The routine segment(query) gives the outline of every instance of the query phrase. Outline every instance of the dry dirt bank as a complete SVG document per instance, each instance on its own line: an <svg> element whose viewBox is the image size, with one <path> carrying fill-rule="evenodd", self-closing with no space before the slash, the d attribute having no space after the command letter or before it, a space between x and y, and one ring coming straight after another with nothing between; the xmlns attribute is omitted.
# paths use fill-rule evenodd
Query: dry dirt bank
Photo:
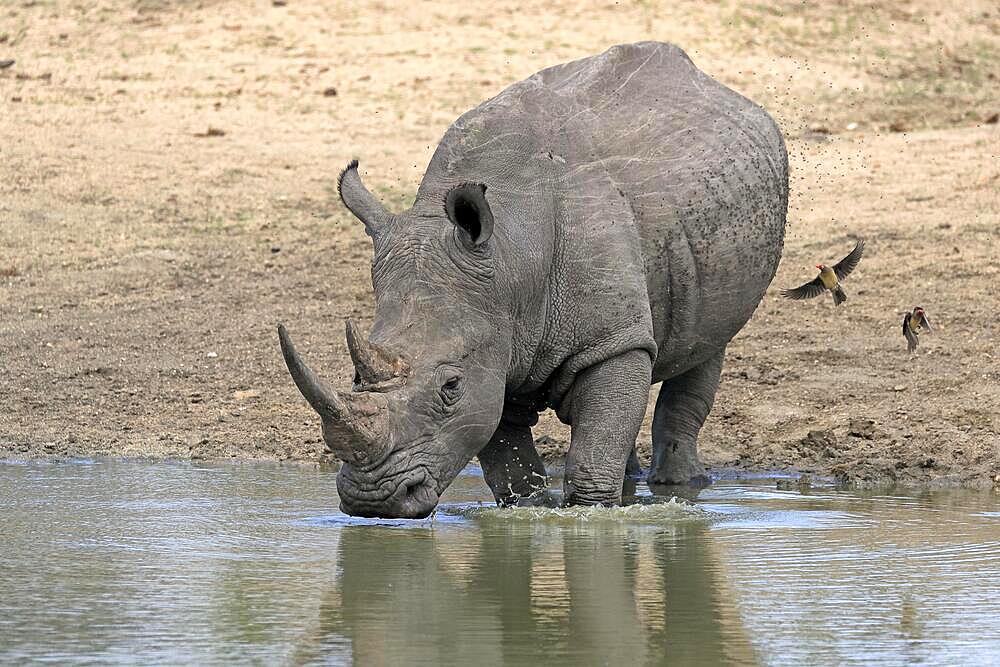
<svg viewBox="0 0 1000 667"><path fill-rule="evenodd" d="M679 3L493 3L486 15L445 3L402 9L387 3L287 2L140 2L16 2L0 5L0 56L17 62L0 73L0 457L86 455L316 460L322 456L318 425L286 376L273 333L278 320L289 324L312 362L334 381L350 379L341 322L348 315L370 322L367 239L335 198L334 178L347 159L360 155L368 184L393 208L405 206L440 135L459 113L542 67L603 50L613 43L655 38L683 45L702 68L770 109L787 133L792 167L792 198L785 256L774 285L753 319L730 347L718 401L702 438L704 457L711 465L821 472L859 483L988 484L1000 473L1000 360L996 351L999 271L1000 176L996 102L1000 97L1000 15L992 2L969 2L942 11L932 2L816 6ZM777 298L777 288L811 278L814 263L841 257L858 234L868 238L867 256L847 286L852 300L836 313L827 300L791 304ZM902 311L920 303L938 328L910 358L898 329ZM536 433L553 459L565 448L567 429L546 418Z"/></svg>

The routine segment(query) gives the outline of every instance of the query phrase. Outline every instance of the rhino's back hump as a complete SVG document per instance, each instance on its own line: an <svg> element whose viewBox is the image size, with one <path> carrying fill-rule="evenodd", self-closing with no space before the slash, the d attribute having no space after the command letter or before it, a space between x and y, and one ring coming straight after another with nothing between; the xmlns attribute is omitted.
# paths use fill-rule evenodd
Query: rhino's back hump
<svg viewBox="0 0 1000 667"><path fill-rule="evenodd" d="M759 106L700 71L679 47L659 41L614 46L601 54L545 69L514 85L460 117L447 132L427 172L428 182L482 179L500 191L575 199L624 191L637 215L641 235L652 242L651 252L679 217L690 219L691 213L719 207L735 209L746 204L749 191L763 185L767 195L787 196L787 159L781 132L768 114ZM695 237L716 237L720 226L763 224L774 226L777 221L725 215L718 219L702 215L704 229L689 229Z"/></svg>
<svg viewBox="0 0 1000 667"><path fill-rule="evenodd" d="M608 285L587 283L636 266L640 276L624 275L612 293L616 304L648 299L649 312L637 315L650 322L659 353L654 373L659 379L679 373L723 346L749 318L773 276L780 255L787 198L787 159L780 131L765 110L701 72L679 47L655 41L615 46L601 54L542 70L463 115L450 127L432 161L420 190L433 193L462 180L480 180L489 184L492 200L513 213L506 219L519 243L549 246L548 229L567 256L584 257L593 265L587 275L577 275L568 301L607 292ZM607 329L616 326L611 317L602 319Z"/></svg>

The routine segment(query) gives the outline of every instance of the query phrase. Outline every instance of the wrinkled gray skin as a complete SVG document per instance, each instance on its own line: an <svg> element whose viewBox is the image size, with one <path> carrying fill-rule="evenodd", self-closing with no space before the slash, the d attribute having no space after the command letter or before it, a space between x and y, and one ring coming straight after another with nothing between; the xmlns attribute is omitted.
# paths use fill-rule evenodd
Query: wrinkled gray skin
<svg viewBox="0 0 1000 667"><path fill-rule="evenodd" d="M538 498L547 480L530 432L539 411L551 407L572 430L564 487L566 503L589 504L620 502L626 470L638 472L633 450L651 383L662 382L653 422L653 462L646 479L652 484L697 484L705 475L696 453L696 438L714 400L726 345L751 316L776 270L782 250L787 201L787 158L780 130L764 110L697 70L680 48L649 42L613 47L603 54L543 70L463 115L449 129L432 158L411 209L392 215L363 187L354 162L341 174L340 196L373 238L372 279L377 305L369 339L348 322L348 341L357 372L351 392L331 390L308 369L280 327L284 357L300 390L321 415L326 445L345 462L337 480L343 511L359 516L424 517L460 470L477 454L499 505Z"/></svg>

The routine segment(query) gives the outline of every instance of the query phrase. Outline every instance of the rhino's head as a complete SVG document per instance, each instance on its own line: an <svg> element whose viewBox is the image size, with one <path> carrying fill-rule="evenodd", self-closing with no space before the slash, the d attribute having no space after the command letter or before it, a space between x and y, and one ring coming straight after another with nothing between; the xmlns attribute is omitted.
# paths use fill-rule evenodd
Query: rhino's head
<svg viewBox="0 0 1000 667"><path fill-rule="evenodd" d="M345 336L356 371L351 391L337 391L320 380L298 355L283 327L278 328L284 357L296 385L321 418L326 446L344 463L337 481L343 511L357 516L426 517L437 504L439 496L471 458L489 441L500 419L511 346L510 324L496 286L492 243L493 219L482 184L461 184L444 190L437 201L417 206L398 216L387 212L360 181L355 160L341 175L338 187L345 205L363 222L374 243L372 279L376 300L374 327L367 339L349 319Z"/></svg>

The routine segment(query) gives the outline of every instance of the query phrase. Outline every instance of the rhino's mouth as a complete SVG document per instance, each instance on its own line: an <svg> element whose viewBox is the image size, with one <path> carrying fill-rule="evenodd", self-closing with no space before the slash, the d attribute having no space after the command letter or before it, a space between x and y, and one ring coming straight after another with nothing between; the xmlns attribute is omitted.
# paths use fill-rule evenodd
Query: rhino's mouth
<svg viewBox="0 0 1000 667"><path fill-rule="evenodd" d="M390 475L382 475L375 479L359 473L346 463L338 475L337 484L341 502L341 510L352 516L394 518L425 518L433 511L439 500L438 484L427 468L422 466Z"/></svg>

